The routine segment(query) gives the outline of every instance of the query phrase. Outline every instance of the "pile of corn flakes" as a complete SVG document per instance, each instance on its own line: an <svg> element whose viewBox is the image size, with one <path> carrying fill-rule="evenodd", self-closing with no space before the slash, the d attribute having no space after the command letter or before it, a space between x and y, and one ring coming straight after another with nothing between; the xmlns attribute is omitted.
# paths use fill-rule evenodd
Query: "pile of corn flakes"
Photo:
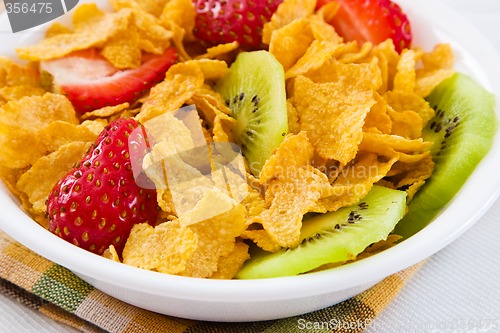
<svg viewBox="0 0 500 333"><path fill-rule="evenodd" d="M231 203L226 212L197 223L183 223L177 215L168 190L157 190L161 212L157 225L139 224L134 226L121 256L111 247L104 255L114 260L145 269L185 276L232 279L248 258L250 242L269 252L298 246L303 215L310 212L322 213L357 203L375 184L408 191L409 200L432 174L434 164L428 150L431 143L422 140L422 129L435 113L424 99L436 85L453 74L453 56L449 45L437 45L430 53L417 48L396 52L391 40L375 45L344 41L327 22L337 9L333 1L315 12L315 0L285 0L264 28L263 41L285 70L289 128L289 134L267 162L257 178L247 173L248 195L241 203ZM117 117L133 117L141 123L189 104L196 104L207 142L231 142L235 121L221 96L213 90L214 83L226 74L239 49L236 42L203 49L193 36L195 11L190 0L141 1L137 0L110 0L114 12L103 12L94 4L82 4L74 11L72 28L54 23L39 44L18 49L17 55L28 62L22 64L6 58L0 59L0 174L8 189L19 198L22 208L43 226L48 226L45 214L47 197L55 183L77 163L105 126ZM139 67L142 52L159 54L172 45L178 50L180 61L169 69L164 80L131 105L127 103L77 115L65 96L48 91L38 67L39 61L62 57L74 51L95 47L115 67L125 69Z"/></svg>

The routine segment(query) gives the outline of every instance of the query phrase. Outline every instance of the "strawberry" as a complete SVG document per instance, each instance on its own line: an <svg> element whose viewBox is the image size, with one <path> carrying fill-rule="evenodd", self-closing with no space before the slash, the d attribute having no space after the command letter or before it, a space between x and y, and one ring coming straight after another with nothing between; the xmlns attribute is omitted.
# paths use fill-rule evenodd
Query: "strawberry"
<svg viewBox="0 0 500 333"><path fill-rule="evenodd" d="M270 20L272 15L283 0L193 0L197 15L196 14L194 33L195 37L209 45L213 45L238 41L241 47L248 50L262 49L262 31L264 23Z"/></svg>
<svg viewBox="0 0 500 333"><path fill-rule="evenodd" d="M395 3L389 0L336 0L340 5L339 10L329 22L344 39L350 41L355 40L361 43L370 42L377 44L382 42L390 38L393 40L396 50L400 52L405 48L409 48L411 44L412 38L410 23L407 17L400 7ZM333 0L319 0L316 7L318 8Z"/></svg>
<svg viewBox="0 0 500 333"><path fill-rule="evenodd" d="M148 222L154 225L158 213L156 195L155 190L147 190L139 187L134 180L128 146L128 136L138 125L134 119L117 119L111 123L102 131L88 153L83 157L82 161L54 186L48 198L47 205L47 213L49 220L49 230L60 237L82 248L101 255L112 243L120 254L133 225L137 223Z"/></svg>
<svg viewBox="0 0 500 333"><path fill-rule="evenodd" d="M171 65L177 61L177 53L174 48L170 48L160 55L144 54L142 65L136 69L119 70L111 65L96 49L90 49L74 52L62 58L50 60L42 62L40 66L42 73L49 73L52 77L52 90L65 94L72 103L76 111L81 113L109 106L117 105L126 102L132 102L142 95L145 91L164 79L165 73Z"/></svg>

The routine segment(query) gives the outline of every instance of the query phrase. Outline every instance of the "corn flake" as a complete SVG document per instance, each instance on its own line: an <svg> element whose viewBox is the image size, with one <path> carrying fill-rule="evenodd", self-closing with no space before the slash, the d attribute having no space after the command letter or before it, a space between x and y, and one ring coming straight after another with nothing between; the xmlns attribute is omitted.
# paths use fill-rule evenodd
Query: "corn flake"
<svg viewBox="0 0 500 333"><path fill-rule="evenodd" d="M48 60L62 57L74 51L86 49L92 47L97 47L101 46L112 37L124 31L128 28L132 13L128 10L124 10L114 13L105 14L97 8L96 4L84 4L77 7L73 15L73 23L75 28L72 33L64 33L56 34L39 42L38 44L16 49L18 56L22 59L34 61Z"/></svg>
<svg viewBox="0 0 500 333"><path fill-rule="evenodd" d="M430 153L426 150L432 145L432 142L425 142L422 138L410 140L400 136L366 132L363 132L363 139L359 147L360 151L376 153L391 159L397 157L398 160L406 162L415 162L423 158Z"/></svg>
<svg viewBox="0 0 500 333"><path fill-rule="evenodd" d="M291 68L297 61L301 57L305 54L310 45L313 41L314 37L310 29L309 20L305 19L299 19L275 31L272 35L269 46L269 52L274 55L277 60L281 63L285 71Z"/></svg>
<svg viewBox="0 0 500 333"><path fill-rule="evenodd" d="M300 131L300 126L298 114L296 109L293 104L293 103L290 98L288 101L287 99L287 108L288 128L288 132L292 134L298 134Z"/></svg>
<svg viewBox="0 0 500 333"><path fill-rule="evenodd" d="M84 125L77 125L62 121L53 121L42 130L41 130L39 136L47 143L46 146L49 151L56 151L60 147L71 143L80 141L85 142L94 142L98 136L90 129Z"/></svg>
<svg viewBox="0 0 500 333"><path fill-rule="evenodd" d="M305 166L311 163L314 153L314 149L307 136L306 132L301 132L296 135L288 135L273 153L273 154L266 162L259 175L259 180L261 184L263 184L275 178L286 178L291 176L287 174L289 167L295 173L295 168Z"/></svg>
<svg viewBox="0 0 500 333"><path fill-rule="evenodd" d="M409 110L405 111L395 111L389 107L386 113L390 116L392 123L391 134L403 137L409 139L419 139L422 135L423 121L421 116L417 113L413 111Z"/></svg>
<svg viewBox="0 0 500 333"><path fill-rule="evenodd" d="M42 88L34 86L28 85L18 85L14 86L7 86L0 88L0 97L6 101L15 101L27 96L41 96L47 91Z"/></svg>
<svg viewBox="0 0 500 333"><path fill-rule="evenodd" d="M142 123L166 112L175 110L181 107L187 100L191 98L198 89L202 87L204 80L203 73L197 64L193 62L188 64L184 63L179 63L170 67L166 74L165 80L151 89L149 97L143 105L141 111L135 118Z"/></svg>
<svg viewBox="0 0 500 333"><path fill-rule="evenodd" d="M68 34L72 33L72 30L68 27L59 22L54 22L47 30L45 33L45 37L48 38L52 37L56 35L63 34Z"/></svg>
<svg viewBox="0 0 500 333"><path fill-rule="evenodd" d="M301 129L305 131L318 154L324 158L336 160L345 165L355 157L359 144L363 138L362 129L366 115L375 103L372 91L361 89L351 84L361 79L354 74L346 77L341 81L322 83L314 83L310 80L300 76L296 78L295 83L294 96L295 106L300 117Z"/></svg>
<svg viewBox="0 0 500 333"><path fill-rule="evenodd" d="M336 11L338 8L338 3L330 3L322 7L323 10L317 14L310 17L310 25L313 36L315 40L332 42L330 43L337 44L342 43L343 39L338 35L333 26L327 23L329 20L324 17L325 13L328 17L331 13L332 8Z"/></svg>
<svg viewBox="0 0 500 333"><path fill-rule="evenodd" d="M394 158L388 161L379 161L378 155L371 153L361 153L351 165L347 166L340 171L338 176L330 188L323 188L323 192L322 197L311 211L321 213L329 211L334 211L342 207L355 204L365 196L370 190L374 184L386 176L397 159Z"/></svg>
<svg viewBox="0 0 500 333"><path fill-rule="evenodd" d="M239 47L239 43L236 41L228 43L222 44L221 44L208 48L205 53L196 57L195 59L212 59L216 58L223 57L234 51Z"/></svg>
<svg viewBox="0 0 500 333"><path fill-rule="evenodd" d="M431 53L424 53L421 60L422 66L416 70L416 80L415 93L420 96L425 97L430 94L433 89L442 81L452 76L455 72L453 68L454 58L451 48L448 44L437 44Z"/></svg>
<svg viewBox="0 0 500 333"><path fill-rule="evenodd" d="M46 210L46 205L45 203L50 192L56 183L72 168L75 163L79 162L91 145L91 142L74 141L62 146L56 151L37 160L29 170L21 176L17 184L17 189L22 192L26 193L29 198L33 211L37 213L44 213Z"/></svg>
<svg viewBox="0 0 500 333"><path fill-rule="evenodd" d="M251 257L248 252L249 246L242 242L236 242L235 246L232 252L227 255L220 257L218 264L217 271L212 274L209 278L216 279L232 279L236 275L243 265L245 261Z"/></svg>
<svg viewBox="0 0 500 333"><path fill-rule="evenodd" d="M168 27L171 21L172 22L184 31L186 40L189 41L194 41L193 31L195 24L195 20L196 12L194 7L192 1L188 0L169 0L164 7L160 16L160 22Z"/></svg>
<svg viewBox="0 0 500 333"><path fill-rule="evenodd" d="M195 60L189 60L184 63L188 65L192 63L196 64L200 68L203 73L205 80L216 80L222 78L229 71L227 63L225 61L209 59L199 59Z"/></svg>
<svg viewBox="0 0 500 333"><path fill-rule="evenodd" d="M275 12L272 16L270 21L264 24L263 32L263 36L262 40L264 44L270 44L271 40L271 36L275 30L279 29L298 19L307 17L313 14L316 4L316 0L308 0L304 1L298 0L286 0L281 4L280 4Z"/></svg>
<svg viewBox="0 0 500 333"><path fill-rule="evenodd" d="M235 250L236 237L242 234L246 227L245 218L245 208L241 205L236 205L231 210L201 222L188 226L198 238L198 246L195 251L193 257L187 262L186 269L180 274L185 276L200 277L211 277L218 269L218 264L220 259L229 255Z"/></svg>
<svg viewBox="0 0 500 333"><path fill-rule="evenodd" d="M275 241L271 237L264 229L260 229L256 230L246 230L241 236L242 238L251 240L253 242L260 248L265 251L273 253L279 251L282 247Z"/></svg>
<svg viewBox="0 0 500 333"><path fill-rule="evenodd" d="M88 112L85 113L80 116L80 119L85 120L97 118L106 118L112 116L121 112L129 108L130 107L129 103L123 103L118 105L112 106L108 106Z"/></svg>
<svg viewBox="0 0 500 333"><path fill-rule="evenodd" d="M213 142L236 142L233 135L232 130L236 127L237 121L233 118L224 114L220 114L215 117L213 128Z"/></svg>
<svg viewBox="0 0 500 333"><path fill-rule="evenodd" d="M264 190L259 188L259 189L254 188L249 184L247 190L247 195L245 199L241 203L245 208L245 213L246 225L247 227L255 223L260 223L260 214L265 210L266 206L265 200L263 196ZM247 175L247 183L254 183L260 185L257 179L250 179L251 175Z"/></svg>
<svg viewBox="0 0 500 333"><path fill-rule="evenodd" d="M365 122L363 126L363 132L374 132L386 134L391 134L392 130L392 120L388 113L388 106L384 99L379 95L375 94L376 103L372 106L365 119Z"/></svg>
<svg viewBox="0 0 500 333"><path fill-rule="evenodd" d="M389 39L373 47L373 54L379 61L379 67L382 73L382 84L379 91L382 94L389 90L393 89L394 76L396 75L398 62L400 57L395 48L393 43L391 39Z"/></svg>
<svg viewBox="0 0 500 333"><path fill-rule="evenodd" d="M407 93L399 91L391 91L386 93L383 97L392 108L396 111L403 112L408 110L416 112L422 119L422 126L425 126L430 119L434 118L435 114L435 110L431 107L427 101L421 97L413 93L414 92Z"/></svg>
<svg viewBox="0 0 500 333"><path fill-rule="evenodd" d="M394 91L400 91L410 93L415 90L416 80L416 74L415 70L416 60L416 53L414 50L410 50L406 49L402 53L399 61L397 67L397 72L394 78Z"/></svg>
<svg viewBox="0 0 500 333"><path fill-rule="evenodd" d="M21 168L29 166L48 152L47 143L39 139L39 132L54 121L59 120L74 124L78 123L73 107L65 96L47 93L42 96L35 96L25 97L18 101L11 101L4 105L0 109L0 130L3 134L0 138L0 143L3 149L1 162L5 165L11 168Z"/></svg>
<svg viewBox="0 0 500 333"><path fill-rule="evenodd" d="M328 178L309 165L305 167L288 167L286 171L287 177L278 178L270 183L265 195L266 202L270 203L269 208L263 211L261 215L261 223L273 241L283 247L296 247L300 241L300 232L302 225L302 219L304 214L311 210L321 196L323 187L329 185Z"/></svg>
<svg viewBox="0 0 500 333"><path fill-rule="evenodd" d="M177 274L184 271L188 262L192 257L198 245L198 240L196 234L188 228L182 227L178 221L163 222L154 228L147 223L143 223L134 225L123 250L123 263L140 268L157 271L162 273Z"/></svg>
<svg viewBox="0 0 500 333"><path fill-rule="evenodd" d="M323 65L335 52L337 48L337 44L327 41L322 41L314 40L305 53L302 57L298 59L296 63L285 73L285 80L299 75L303 75L309 71L317 69Z"/></svg>
<svg viewBox="0 0 500 333"><path fill-rule="evenodd" d="M111 38L106 44L100 53L115 67L121 69L137 68L141 65L142 55L139 33L137 29L134 25L131 24L126 31L119 33Z"/></svg>

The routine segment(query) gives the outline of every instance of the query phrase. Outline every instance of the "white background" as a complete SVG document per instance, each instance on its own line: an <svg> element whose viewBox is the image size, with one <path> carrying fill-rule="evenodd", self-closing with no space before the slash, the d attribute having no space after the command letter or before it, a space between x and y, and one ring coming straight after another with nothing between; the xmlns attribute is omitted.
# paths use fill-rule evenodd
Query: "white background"
<svg viewBox="0 0 500 333"><path fill-rule="evenodd" d="M498 201L480 221L459 239L429 259L402 291L366 331L368 333L444 332L451 333L500 332L500 201ZM0 332L75 332L71 328L57 323L41 314L26 307L14 300L0 294ZM441 0L460 13L478 28L496 47L500 53L500 0Z"/></svg>

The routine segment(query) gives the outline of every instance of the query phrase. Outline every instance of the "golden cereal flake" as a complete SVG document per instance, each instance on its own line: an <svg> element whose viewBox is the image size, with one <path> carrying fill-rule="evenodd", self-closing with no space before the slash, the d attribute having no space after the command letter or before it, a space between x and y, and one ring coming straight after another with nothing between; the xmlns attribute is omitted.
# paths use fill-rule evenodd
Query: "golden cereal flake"
<svg viewBox="0 0 500 333"><path fill-rule="evenodd" d="M79 162L91 146L91 142L73 141L60 147L54 152L37 160L29 170L21 176L16 186L18 190L26 194L29 198L30 203L33 205L32 210L38 213L44 213L46 210L46 200L55 184L71 170L75 163Z"/></svg>
<svg viewBox="0 0 500 333"><path fill-rule="evenodd" d="M298 76L295 82L295 93L294 97L295 105L301 121L301 129L306 132L317 153L324 158L336 160L345 165L355 157L359 145L363 138L362 129L366 115L375 103L372 90L357 89L350 84L359 78L350 78L350 80L322 83L315 83L304 77Z"/></svg>
<svg viewBox="0 0 500 333"><path fill-rule="evenodd" d="M235 205L232 209L224 213L201 222L192 225L187 228L192 230L197 237L198 241L198 245L192 257L187 263L186 268L181 274L185 276L200 277L211 277L218 269L219 260L234 251L237 237L242 234L246 227L245 218L245 208L241 205Z"/></svg>
<svg viewBox="0 0 500 333"><path fill-rule="evenodd" d="M232 279L236 275L243 265L245 261L251 257L248 252L249 246L240 241L235 244L235 246L232 252L225 256L220 257L218 265L217 271L212 274L209 278L216 279Z"/></svg>
<svg viewBox="0 0 500 333"><path fill-rule="evenodd" d="M134 225L128 238L123 251L123 263L140 268L157 271L162 273L175 274L182 272L186 269L187 262L191 259L198 245L198 240L196 234L188 228L182 227L178 221L165 222L160 224L154 228L148 224L144 223Z"/></svg>
<svg viewBox="0 0 500 333"><path fill-rule="evenodd" d="M316 2L315 0L286 0L280 4L275 12L272 16L270 21L264 24L263 32L263 36L262 40L264 44L270 44L273 32L287 25L292 22L302 18L308 17L314 13Z"/></svg>
<svg viewBox="0 0 500 333"><path fill-rule="evenodd" d="M261 184L263 184L275 178L288 178L288 167L293 174L295 174L295 168L305 166L311 164L312 158L314 153L314 149L307 136L306 132L301 132L296 135L291 134L285 137L284 141L277 147L270 158L266 162L259 175L259 180Z"/></svg>
<svg viewBox="0 0 500 333"><path fill-rule="evenodd" d="M264 228L273 240L282 247L292 248L298 245L300 241L300 231L302 224L303 215L310 210L321 196L322 188L329 185L328 178L324 174L316 172L311 165L304 167L289 167L287 171L287 177L278 178L270 183L266 193L266 202L270 203L269 208L263 211L261 215L261 222Z"/></svg>

